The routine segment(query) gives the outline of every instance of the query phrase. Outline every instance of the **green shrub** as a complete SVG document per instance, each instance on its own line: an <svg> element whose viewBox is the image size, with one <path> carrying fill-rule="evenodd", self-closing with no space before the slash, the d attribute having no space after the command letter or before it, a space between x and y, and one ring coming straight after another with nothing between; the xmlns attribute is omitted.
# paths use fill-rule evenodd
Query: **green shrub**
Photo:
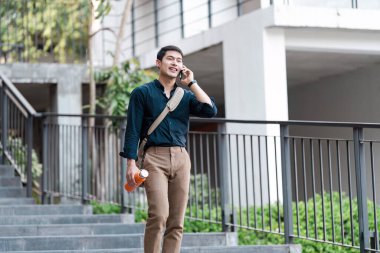
<svg viewBox="0 0 380 253"><path fill-rule="evenodd" d="M293 234L296 236L312 238L317 237L318 240L323 240L323 233L325 228L326 234L326 240L332 242L343 243L350 246L352 242L351 236L354 238L354 245L359 246L359 241L357 203L356 199L351 200L353 217L352 218L353 235L351 231L350 200L344 193L340 196L338 192L334 192L331 200L331 195L327 193L323 194L324 206L324 210L322 204L322 195L316 195L315 200L315 215L314 212L314 200L310 198L307 202L299 201L297 205L293 202ZM247 245L284 244L284 237L280 235L243 229L239 229L239 243ZM331 244L304 239L295 239L293 243L302 244L302 252L322 252L331 253L358 252L357 249L341 246L335 246ZM272 231L278 231L278 215L277 204L271 205L272 213ZM369 226L370 230L374 230L373 202L368 201L369 219ZM264 207L264 230L270 230L269 223L269 204ZM261 229L262 224L261 217L261 209L256 209L258 220L256 228ZM284 230L282 206L280 204L280 226L282 233ZM250 216L253 220L252 209L250 208ZM243 220L242 225L246 225L246 221ZM333 207L333 212L331 212L331 202ZM340 208L340 203L342 203L342 211ZM343 225L343 230L342 232L341 221ZM298 220L297 217L297 207L298 209ZM246 209L241 211L245 213ZM325 222L322 221L324 216ZM334 232L334 241L333 238L333 230ZM315 226L317 234L315 234ZM307 224L306 221L306 214L307 216Z"/></svg>
<svg viewBox="0 0 380 253"><path fill-rule="evenodd" d="M17 171L20 173L22 183L27 181L27 174L26 170L27 160L27 146L24 144L22 139L19 137L8 136L7 148L10 150L13 160L13 161L20 170ZM42 165L39 160L36 150L32 149L32 171L33 187L39 190L40 186L40 178L42 174ZM0 148L0 153L2 152L2 148Z"/></svg>
<svg viewBox="0 0 380 253"><path fill-rule="evenodd" d="M119 214L121 211L121 209L120 205L109 203L100 203L94 200L89 203L92 205L94 214Z"/></svg>
<svg viewBox="0 0 380 253"><path fill-rule="evenodd" d="M143 222L144 224L147 220L148 216L147 211L139 209L138 208L135 212L135 222L138 223Z"/></svg>
<svg viewBox="0 0 380 253"><path fill-rule="evenodd" d="M342 232L343 232L344 244L351 245L351 237L350 198L343 193L340 200L340 194L334 191L332 201L330 194L325 193L323 197L324 203L324 210L322 210L322 195L316 195L316 208L317 240L323 240L323 213L325 218L326 240L332 242L332 231L334 227L334 236L335 242L342 243ZM184 232L218 232L222 231L221 220L221 209L214 206L211 208L206 204L202 210L200 205L193 205L186 210L186 218L184 224ZM279 205L279 210L276 202L271 205L266 205L262 208L258 207L248 209L249 215L249 227L253 227L258 230L262 230L262 214L264 217L264 230L270 230L270 217L273 232L284 232L284 220L282 204ZM307 212L305 212L305 202L301 201L298 202L298 214L299 228L297 225L297 205L293 203L293 232L297 237L298 233L302 237L306 237L306 213L308 216L308 238L315 238L314 227L315 227L314 216L314 203L313 199L309 199L307 203ZM263 232L242 228L238 228L239 245L273 245L284 244L284 236L279 234ZM313 252L340 253L347 252L358 253L357 249L304 239L295 239L294 243L302 245L302 252L310 253ZM352 220L354 245L359 246L357 203L356 199L352 199L352 211L353 215ZM235 210L236 222L244 226L248 226L247 215L247 209L241 209L243 219L240 221L240 214L239 210ZM368 210L369 227L372 232L374 227L373 202L368 201ZM147 213L140 210L136 212L136 222L145 222L147 218ZM340 203L342 203L342 214L343 231L341 229ZM333 215L331 215L331 201L333 204ZM334 219L334 225L332 222L332 216ZM277 221L280 216L280 222Z"/></svg>

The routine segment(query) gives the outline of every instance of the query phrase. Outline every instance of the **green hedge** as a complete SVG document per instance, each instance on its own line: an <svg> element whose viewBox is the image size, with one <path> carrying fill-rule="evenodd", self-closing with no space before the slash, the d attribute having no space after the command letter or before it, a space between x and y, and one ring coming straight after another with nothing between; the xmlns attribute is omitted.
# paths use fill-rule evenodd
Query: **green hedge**
<svg viewBox="0 0 380 253"><path fill-rule="evenodd" d="M121 213L121 209L120 205L109 203L102 203L93 200L89 203L92 205L93 209L93 214L117 214Z"/></svg>
<svg viewBox="0 0 380 253"><path fill-rule="evenodd" d="M354 240L354 245L359 246L359 231L357 201L356 199L351 200L352 210L352 220L353 234L351 230L350 200L347 195L334 192L331 200L331 195L327 193L323 194L324 210L322 207L322 195L316 195L315 200L315 209L313 199L309 199L307 202L299 201L297 205L293 202L293 233L297 236L299 232L301 237L306 237L306 232L308 229L308 238L315 238L315 223L317 230L317 240L323 240L324 223L326 232L326 240L332 242L333 240L333 228L335 242L351 245L353 236ZM219 232L222 230L221 221L221 208L214 206L210 207L206 204L202 210L200 205L194 205L187 209L186 213L186 217L192 217L186 219L184 225L185 232ZM281 204L279 211L277 203L270 205L266 205L262 208L249 207L249 223L250 227L254 226L258 229L262 229L262 213L264 217L264 230L270 230L269 222L272 218L272 231L284 231L284 220L282 206ZM282 235L238 228L239 245L251 245L284 244L284 238ZM356 249L342 246L335 246L331 244L304 239L295 239L295 243L302 245L303 251L307 253L316 252L338 253L349 252L360 252ZM379 222L380 207L374 205L373 201L368 201L368 213L369 227L370 231L374 231L375 226L374 221L374 207L376 207ZM246 219L247 209L241 209L243 219L240 221L240 210L235 210L236 223L246 226L249 224ZM135 215L136 222L144 222L148 219L146 211L136 210ZM96 204L96 213L113 210L117 213L117 209L106 207L101 208ZM333 212L331 212L331 202L333 205ZM308 217L308 221L306 225L306 214ZM298 222L296 213L298 208ZM278 224L278 217L280 217L280 224ZM343 232L341 229L341 222L343 225ZM340 203L342 203L342 209L340 209ZM255 216L257 221L254 225ZM314 210L316 219L314 221ZM268 211L270 206L271 212ZM323 223L323 216L325 220Z"/></svg>

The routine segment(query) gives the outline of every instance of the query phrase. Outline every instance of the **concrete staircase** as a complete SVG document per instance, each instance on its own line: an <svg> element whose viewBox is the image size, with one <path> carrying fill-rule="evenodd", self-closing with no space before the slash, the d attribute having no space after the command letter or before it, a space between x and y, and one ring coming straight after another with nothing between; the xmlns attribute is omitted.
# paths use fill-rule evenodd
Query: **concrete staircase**
<svg viewBox="0 0 380 253"><path fill-rule="evenodd" d="M109 215L92 215L92 206L74 205L35 205L33 199L26 198L25 189L23 189L19 178L15 177L13 168L8 166L0 165L0 252L19 253L25 252L32 253L56 253L99 252L103 253L126 252L143 253L143 240L144 224L134 224L133 216L127 214ZM280 253L301 252L300 248L295 245L263 246L237 246L237 233L186 233L183 240L181 253L236 253L273 252Z"/></svg>

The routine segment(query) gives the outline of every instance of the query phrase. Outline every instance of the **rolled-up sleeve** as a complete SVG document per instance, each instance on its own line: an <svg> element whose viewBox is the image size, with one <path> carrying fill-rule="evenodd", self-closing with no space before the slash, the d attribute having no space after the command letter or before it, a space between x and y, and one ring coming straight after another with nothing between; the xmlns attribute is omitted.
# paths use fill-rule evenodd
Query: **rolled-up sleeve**
<svg viewBox="0 0 380 253"><path fill-rule="evenodd" d="M212 105L205 103L199 102L196 98L194 94L192 94L190 100L190 114L195 115L193 116L208 118L214 117L217 113L217 108L214 101L214 98L211 98L211 101Z"/></svg>
<svg viewBox="0 0 380 253"><path fill-rule="evenodd" d="M142 126L144 111L144 95L141 86L132 92L128 108L127 115L127 123L124 141L123 152L120 152L120 156L125 158L137 160L138 142L139 144L140 134Z"/></svg>

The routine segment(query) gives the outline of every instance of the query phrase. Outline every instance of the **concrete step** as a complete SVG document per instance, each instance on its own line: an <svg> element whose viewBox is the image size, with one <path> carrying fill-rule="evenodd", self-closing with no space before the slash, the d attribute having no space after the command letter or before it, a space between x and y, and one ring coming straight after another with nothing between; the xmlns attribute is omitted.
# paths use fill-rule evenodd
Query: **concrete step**
<svg viewBox="0 0 380 253"><path fill-rule="evenodd" d="M57 236L35 237L0 237L0 251L7 251L5 252L28 250L28 251L57 250L73 250L104 249L127 248L143 248L143 234L131 234L129 235L105 235L83 236ZM230 246L231 241L237 241L237 233L192 233L190 234L185 234L182 243L183 247L217 246ZM232 235L235 239L231 240Z"/></svg>
<svg viewBox="0 0 380 253"><path fill-rule="evenodd" d="M55 224L68 224L101 223L124 223L122 224L134 223L134 219L133 215L127 214L119 214L117 215L51 215L45 216L47 215L23 216L20 215L16 216L0 216L0 225L32 225Z"/></svg>
<svg viewBox="0 0 380 253"><path fill-rule="evenodd" d="M8 165L0 165L0 176L3 177L11 177L15 176L15 169L12 167Z"/></svg>
<svg viewBox="0 0 380 253"><path fill-rule="evenodd" d="M218 247L214 246L208 247L181 247L181 253L301 253L302 251L300 245L275 245L273 246L269 245L264 246L226 246ZM82 251L83 250L63 250L41 251L12 251L12 253L133 253L144 253L144 250L141 248L124 248L120 249L98 249Z"/></svg>
<svg viewBox="0 0 380 253"><path fill-rule="evenodd" d="M0 237L27 236L45 236L68 235L91 235L114 234L140 234L144 233L145 225L143 224L111 224L75 224L41 225L4 225L0 226Z"/></svg>
<svg viewBox="0 0 380 253"><path fill-rule="evenodd" d="M250 245L248 246L232 246L222 247L218 246L200 247L185 247L181 249L181 253L302 253L302 249L300 245L274 245L256 246Z"/></svg>
<svg viewBox="0 0 380 253"><path fill-rule="evenodd" d="M35 200L32 198L0 198L0 206L19 205L35 204Z"/></svg>
<svg viewBox="0 0 380 253"><path fill-rule="evenodd" d="M3 187L1 188L0 189L0 198L18 197L26 197L26 189L18 187Z"/></svg>
<svg viewBox="0 0 380 253"><path fill-rule="evenodd" d="M88 205L20 205L16 206L0 206L0 216L10 216L25 215L23 216L32 215L57 215L64 214L62 215L77 214L92 214L92 206Z"/></svg>
<svg viewBox="0 0 380 253"><path fill-rule="evenodd" d="M0 187L20 187L22 186L21 181L22 180L18 177L0 177Z"/></svg>

